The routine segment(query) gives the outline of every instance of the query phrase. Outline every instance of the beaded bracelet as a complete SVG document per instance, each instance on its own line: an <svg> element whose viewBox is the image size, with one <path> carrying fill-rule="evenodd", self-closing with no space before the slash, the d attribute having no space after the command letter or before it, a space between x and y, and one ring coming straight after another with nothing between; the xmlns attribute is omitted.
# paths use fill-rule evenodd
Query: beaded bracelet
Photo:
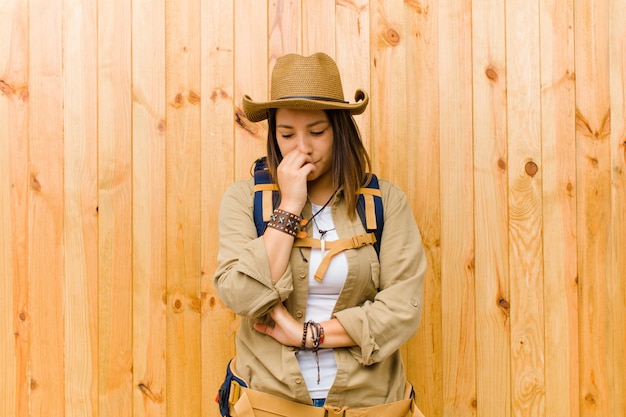
<svg viewBox="0 0 626 417"><path fill-rule="evenodd" d="M289 212L279 209L275 209L268 222L267 226L288 234L295 237L300 229L300 225L301 217Z"/></svg>
<svg viewBox="0 0 626 417"><path fill-rule="evenodd" d="M311 328L312 339L313 347L312 349L314 353L317 366L317 384L321 383L320 382L320 368L318 352L320 345L324 339L324 330L320 323L312 322L314 321L309 321L308 323Z"/></svg>
<svg viewBox="0 0 626 417"><path fill-rule="evenodd" d="M305 322L303 326L303 333L302 337L301 350L305 350L306 348L306 341L307 331L310 324L310 322Z"/></svg>

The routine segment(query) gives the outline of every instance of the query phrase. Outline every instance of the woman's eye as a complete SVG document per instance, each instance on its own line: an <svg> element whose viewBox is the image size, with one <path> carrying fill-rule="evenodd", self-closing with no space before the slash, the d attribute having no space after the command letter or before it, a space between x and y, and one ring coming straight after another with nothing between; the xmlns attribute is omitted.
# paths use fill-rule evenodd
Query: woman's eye
<svg viewBox="0 0 626 417"><path fill-rule="evenodd" d="M283 139L287 139L293 137L293 134L281 134L281 136Z"/></svg>
<svg viewBox="0 0 626 417"><path fill-rule="evenodd" d="M319 131L312 131L310 132L312 136L320 136L324 134L325 130L326 129Z"/></svg>

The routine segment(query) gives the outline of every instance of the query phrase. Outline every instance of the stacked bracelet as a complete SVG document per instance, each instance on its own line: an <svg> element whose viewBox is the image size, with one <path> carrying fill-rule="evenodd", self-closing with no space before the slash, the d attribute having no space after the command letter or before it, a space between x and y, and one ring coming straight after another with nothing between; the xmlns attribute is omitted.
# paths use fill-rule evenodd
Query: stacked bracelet
<svg viewBox="0 0 626 417"><path fill-rule="evenodd" d="M318 375L317 376L317 383L320 384L320 369L318 351L320 347L324 340L325 332L324 334L324 329L321 324L310 320L310 321L304 323L303 328L303 333L301 349L304 350L306 347L306 339L309 327L311 329L312 349L314 353L317 366Z"/></svg>
<svg viewBox="0 0 626 417"><path fill-rule="evenodd" d="M312 335L311 335L313 346L313 351L316 352L319 348L321 343L323 343L324 337L324 330L320 323L315 323L317 322L309 321Z"/></svg>
<svg viewBox="0 0 626 417"><path fill-rule="evenodd" d="M303 326L303 333L302 337L301 350L305 350L306 348L306 340L307 332L310 322L305 322Z"/></svg>
<svg viewBox="0 0 626 417"><path fill-rule="evenodd" d="M288 234L295 237L300 229L300 225L301 217L289 212L279 209L275 209L270 217L270 219L267 224L267 226Z"/></svg>

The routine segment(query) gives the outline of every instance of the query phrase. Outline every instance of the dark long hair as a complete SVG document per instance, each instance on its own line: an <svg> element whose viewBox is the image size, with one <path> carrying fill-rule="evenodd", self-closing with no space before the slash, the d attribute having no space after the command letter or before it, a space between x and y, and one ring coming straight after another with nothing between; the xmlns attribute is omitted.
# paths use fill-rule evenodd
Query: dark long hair
<svg viewBox="0 0 626 417"><path fill-rule="evenodd" d="M362 186L367 174L371 173L371 161L363 142L357 125L349 110L331 110L324 110L330 122L333 132L333 185L335 189L342 189L343 195L346 200L349 218L354 218L356 214L356 207L358 198L357 191ZM277 168L283 157L279 148L276 136L276 109L270 109L268 116L268 137L267 144L268 166L272 178L276 178Z"/></svg>

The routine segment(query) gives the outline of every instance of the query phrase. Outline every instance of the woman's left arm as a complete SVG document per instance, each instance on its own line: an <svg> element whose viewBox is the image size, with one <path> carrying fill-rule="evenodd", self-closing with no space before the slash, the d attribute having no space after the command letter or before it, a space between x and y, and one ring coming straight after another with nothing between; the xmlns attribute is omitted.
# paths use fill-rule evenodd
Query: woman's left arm
<svg viewBox="0 0 626 417"><path fill-rule="evenodd" d="M420 233L406 195L399 189L387 181L380 181L383 200L385 218L379 256L380 270L380 279L379 290L373 301L368 301L362 305L339 311L334 314L356 345L352 350L353 355L366 366L379 362L390 355L415 334L419 325L422 311L424 278L427 264Z"/></svg>
<svg viewBox="0 0 626 417"><path fill-rule="evenodd" d="M273 309L270 314L274 322L273 326L261 323L254 324L254 328L261 333L265 334L272 337L285 346L302 347L303 328L303 324L297 321L287 310L282 303L278 303ZM355 342L346 331L338 319L332 319L319 323L324 328L324 339L319 348L333 348L354 346ZM306 348L313 348L313 332L307 331L305 343Z"/></svg>

